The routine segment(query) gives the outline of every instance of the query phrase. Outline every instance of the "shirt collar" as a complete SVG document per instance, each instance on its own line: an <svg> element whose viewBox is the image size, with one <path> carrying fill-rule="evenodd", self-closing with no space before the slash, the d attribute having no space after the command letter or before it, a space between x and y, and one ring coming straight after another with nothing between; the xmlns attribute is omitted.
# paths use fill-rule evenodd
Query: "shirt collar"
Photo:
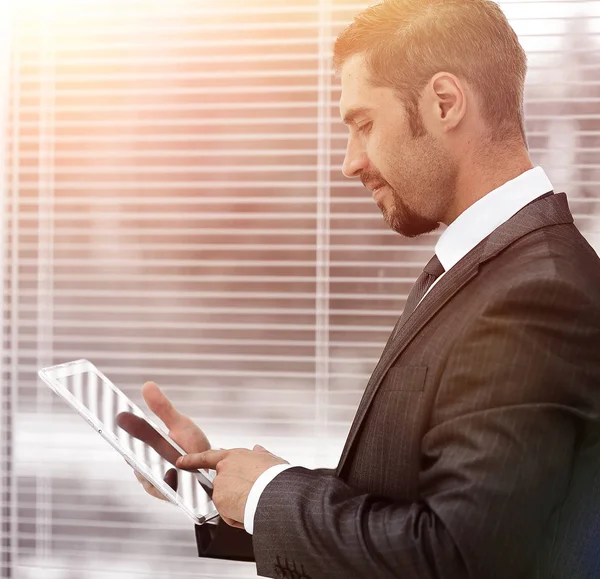
<svg viewBox="0 0 600 579"><path fill-rule="evenodd" d="M544 194L552 191L553 187L543 168L539 166L527 171L487 194L468 208L451 223L440 237L435 248L435 252L446 272L468 254L471 250L496 229L511 218L528 204Z"/></svg>

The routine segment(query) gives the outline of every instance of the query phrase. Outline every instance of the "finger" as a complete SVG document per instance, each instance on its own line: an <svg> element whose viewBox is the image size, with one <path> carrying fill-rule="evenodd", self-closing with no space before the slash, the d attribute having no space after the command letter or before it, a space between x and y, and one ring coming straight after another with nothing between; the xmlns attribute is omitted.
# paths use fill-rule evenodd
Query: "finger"
<svg viewBox="0 0 600 579"><path fill-rule="evenodd" d="M245 529L244 525L243 524L232 519L230 519L221 515L221 517L226 524L235 528L244 529Z"/></svg>
<svg viewBox="0 0 600 579"><path fill-rule="evenodd" d="M134 473L137 479L145 490L145 492L153 497L165 501L169 500L141 474L134 470Z"/></svg>
<svg viewBox="0 0 600 579"><path fill-rule="evenodd" d="M260 445L256 445L253 447L253 451L256 452L268 454L272 457L277 458L275 459L284 460L278 456L274 454ZM283 461L286 462L288 461Z"/></svg>
<svg viewBox="0 0 600 579"><path fill-rule="evenodd" d="M227 456L232 451L228 450L210 450L200 453L188 454L178 459L175 465L179 468L189 470L203 468L210 468L215 469L217 464Z"/></svg>
<svg viewBox="0 0 600 579"><path fill-rule="evenodd" d="M129 412L122 412L117 415L116 420L117 425L131 436L142 441L151 447L162 457L174 466L181 454L144 419Z"/></svg>
<svg viewBox="0 0 600 579"><path fill-rule="evenodd" d="M148 406L164 423L170 430L181 416L166 395L165 395L155 382L146 382L142 389L142 394L145 401Z"/></svg>
<svg viewBox="0 0 600 579"><path fill-rule="evenodd" d="M178 485L178 481L177 470L175 469L169 469L165 475L164 477L164 481L176 492L177 492Z"/></svg>

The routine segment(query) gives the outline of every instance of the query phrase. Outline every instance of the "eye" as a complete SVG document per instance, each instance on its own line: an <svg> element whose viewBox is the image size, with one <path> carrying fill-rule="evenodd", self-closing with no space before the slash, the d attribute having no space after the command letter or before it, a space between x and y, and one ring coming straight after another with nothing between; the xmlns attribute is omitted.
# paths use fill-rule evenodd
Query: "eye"
<svg viewBox="0 0 600 579"><path fill-rule="evenodd" d="M370 121L358 127L357 131L358 133L368 135L373 125L373 121Z"/></svg>

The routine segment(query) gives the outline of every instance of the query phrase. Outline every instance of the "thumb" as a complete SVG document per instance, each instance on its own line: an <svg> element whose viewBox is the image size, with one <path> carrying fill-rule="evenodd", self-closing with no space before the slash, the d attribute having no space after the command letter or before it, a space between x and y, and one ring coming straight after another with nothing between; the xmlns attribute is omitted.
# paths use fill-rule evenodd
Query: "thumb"
<svg viewBox="0 0 600 579"><path fill-rule="evenodd" d="M260 445L259 446L258 444L253 447L253 451L258 452L266 453L271 454L270 452Z"/></svg>
<svg viewBox="0 0 600 579"><path fill-rule="evenodd" d="M175 408L167 396L161 390L155 382L148 382L143 385L142 392L143 397L150 410L160 418L169 429L173 428L176 422L180 419L181 415Z"/></svg>

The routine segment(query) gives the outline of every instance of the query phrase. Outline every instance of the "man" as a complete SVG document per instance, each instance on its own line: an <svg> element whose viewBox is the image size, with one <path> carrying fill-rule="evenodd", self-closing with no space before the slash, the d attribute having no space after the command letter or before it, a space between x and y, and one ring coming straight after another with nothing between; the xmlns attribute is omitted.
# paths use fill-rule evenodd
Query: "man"
<svg viewBox="0 0 600 579"><path fill-rule="evenodd" d="M337 40L334 59L342 82L341 114L350 131L343 174L363 180L391 228L404 236L417 236L447 225L432 258L412 290L403 313L366 388L335 473L294 467L263 449L212 450L202 431L188 418L178 413L153 383L144 385L147 404L166 422L174 439L190 453L177 464L183 468L217 468L213 499L227 525L197 527L200 555L255 560L259 574L272 577L445 579L600 578L600 261L574 225L564 193L555 193L542 168L532 166L524 134L523 95L527 58L499 6L488 0L387 0L362 12Z"/></svg>

